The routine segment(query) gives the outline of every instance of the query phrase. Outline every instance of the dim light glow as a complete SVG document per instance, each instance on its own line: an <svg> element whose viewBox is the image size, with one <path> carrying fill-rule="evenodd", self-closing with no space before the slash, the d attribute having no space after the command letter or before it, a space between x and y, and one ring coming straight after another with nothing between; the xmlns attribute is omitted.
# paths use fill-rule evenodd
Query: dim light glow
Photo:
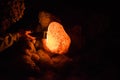
<svg viewBox="0 0 120 80"><path fill-rule="evenodd" d="M48 27L47 35L47 39L45 41L44 39L44 44L43 44L45 49L53 53L62 54L66 53L68 50L71 42L70 38L66 32L65 31L63 27L60 23L56 22L51 22Z"/></svg>

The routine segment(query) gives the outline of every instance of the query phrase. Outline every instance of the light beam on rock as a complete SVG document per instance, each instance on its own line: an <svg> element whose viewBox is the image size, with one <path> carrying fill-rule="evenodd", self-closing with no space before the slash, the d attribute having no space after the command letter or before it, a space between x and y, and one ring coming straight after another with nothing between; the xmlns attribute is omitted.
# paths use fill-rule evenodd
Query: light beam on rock
<svg viewBox="0 0 120 80"><path fill-rule="evenodd" d="M63 27L60 23L56 22L51 22L48 27L47 35L47 39L44 39L43 42L43 47L46 48L44 49L53 53L59 54L63 54L67 52L69 48L71 41L70 37L68 35L65 31Z"/></svg>

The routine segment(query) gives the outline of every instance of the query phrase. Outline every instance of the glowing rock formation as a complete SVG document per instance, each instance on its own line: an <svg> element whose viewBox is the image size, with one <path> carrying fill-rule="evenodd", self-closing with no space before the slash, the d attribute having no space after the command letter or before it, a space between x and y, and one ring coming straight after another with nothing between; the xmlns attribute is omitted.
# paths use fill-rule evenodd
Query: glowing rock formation
<svg viewBox="0 0 120 80"><path fill-rule="evenodd" d="M68 35L65 31L63 27L60 23L56 22L51 22L48 27L47 35L47 39L44 39L43 42L43 46L47 51L58 54L63 54L67 52L69 48L71 41L70 37Z"/></svg>

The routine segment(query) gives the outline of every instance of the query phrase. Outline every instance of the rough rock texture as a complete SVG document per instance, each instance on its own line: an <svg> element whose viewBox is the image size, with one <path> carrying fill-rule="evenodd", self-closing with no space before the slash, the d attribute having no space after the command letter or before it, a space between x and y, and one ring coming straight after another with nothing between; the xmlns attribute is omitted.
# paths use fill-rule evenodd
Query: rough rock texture
<svg viewBox="0 0 120 80"><path fill-rule="evenodd" d="M48 50L53 53L62 54L66 53L68 50L70 46L71 40L67 33L66 32L61 24L57 22L51 22L48 27L47 36L47 37L44 47L48 49L45 50Z"/></svg>
<svg viewBox="0 0 120 80"><path fill-rule="evenodd" d="M22 19L22 17L24 13L25 7L24 0L3 0L5 1L1 1L0 6L2 9L0 10L2 10L0 14L1 14L2 19L7 19L12 23L18 21L21 17Z"/></svg>

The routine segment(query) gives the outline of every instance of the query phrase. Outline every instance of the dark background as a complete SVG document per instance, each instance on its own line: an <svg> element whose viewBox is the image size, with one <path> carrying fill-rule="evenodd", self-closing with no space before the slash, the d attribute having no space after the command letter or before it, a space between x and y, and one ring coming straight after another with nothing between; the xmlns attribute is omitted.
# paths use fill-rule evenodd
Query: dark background
<svg viewBox="0 0 120 80"><path fill-rule="evenodd" d="M82 28L81 32L77 32L83 34L79 36L76 37L81 37L84 43L80 48L78 46L80 45L74 45L74 41L76 40L72 40L72 41L69 52L69 56L73 58L74 62L73 62L72 66L68 67L68 71L67 69L65 73L64 71L62 72L66 74L66 80L68 79L69 80L117 80L118 73L118 60L119 62L118 53L119 55L118 50L119 48L116 46L119 45L118 40L119 42L118 36L119 36L117 31L115 27L113 27L113 16L114 10L113 3L97 2L85 2L74 0L71 1L67 0L61 1L63 0L26 0L26 9L25 14L23 18L24 23L28 26L31 24L32 24L37 20L37 16L38 12L44 10L49 12L60 18L65 29L70 36L75 32L70 32L75 25L77 25L81 27Z"/></svg>
<svg viewBox="0 0 120 80"><path fill-rule="evenodd" d="M72 29L75 25L79 25L82 28L81 33L82 35L77 37L84 37L84 41L82 42L86 43L80 48L77 47L80 45L74 45L74 43L73 43L75 40L72 41L71 46L69 52L70 55L74 60L73 66L68 73L66 72L70 78L69 80L72 80L72 76L73 78L74 76L73 80L77 80L77 78L81 80L115 80L117 79L118 65L119 58L117 53L118 49L117 45L119 44L118 41L118 32L116 32L116 28L114 27L113 26L113 13L114 13L116 8L113 7L114 3L96 2L85 2L73 0L72 1L64 0L65 1L57 0L41 1L35 0L37 1L29 1L29 3L27 3L29 10L28 8L29 15L27 14L27 10L26 12L27 16L25 17L29 18L36 14L39 10L45 10L51 13L52 13L60 18L64 26L69 35L72 35L68 33L73 33L75 32L69 32L68 29ZM79 31L78 29L78 33L80 33Z"/></svg>

